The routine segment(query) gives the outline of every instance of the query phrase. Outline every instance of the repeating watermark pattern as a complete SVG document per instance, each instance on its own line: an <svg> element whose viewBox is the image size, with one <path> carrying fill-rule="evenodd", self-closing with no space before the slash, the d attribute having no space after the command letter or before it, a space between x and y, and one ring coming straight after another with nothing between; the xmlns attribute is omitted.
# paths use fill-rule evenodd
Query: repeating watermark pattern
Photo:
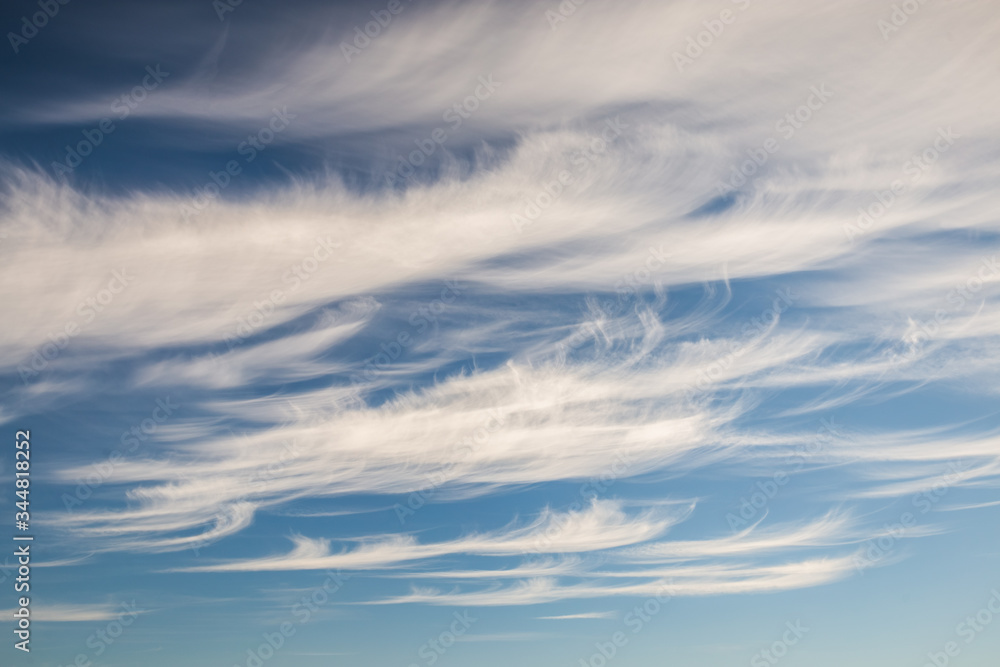
<svg viewBox="0 0 1000 667"><path fill-rule="evenodd" d="M370 11L373 20L366 23L362 26L354 26L354 39L350 42L341 41L340 48L345 60L349 63L371 45L393 21L394 17L403 12L406 7L401 0L390 0L384 9ZM408 4L413 0L407 0Z"/></svg>
<svg viewBox="0 0 1000 667"><path fill-rule="evenodd" d="M944 326L949 323L953 314L965 307L975 299L975 295L981 291L988 280L1000 274L1000 266L995 255L991 257L984 257L979 264L964 280L957 284L945 297L950 309L939 308L928 318L911 318L908 330L902 341L906 349L901 352L894 352L885 371L913 361L919 356L924 346L940 334Z"/></svg>
<svg viewBox="0 0 1000 667"><path fill-rule="evenodd" d="M901 539L918 524L919 517L931 511L948 492L951 487L963 477L963 473L969 469L969 463L959 461L949 463L948 470L939 480L911 497L911 505L920 512L918 516L909 511L903 512L895 523L885 523L883 535L867 540L862 553L854 556L853 563L856 570L862 574L868 569L885 560L893 551L897 543Z"/></svg>
<svg viewBox="0 0 1000 667"><path fill-rule="evenodd" d="M974 299L976 294L981 291L987 280L1000 274L1000 265L997 260L997 255L990 257L984 257L981 262L965 280L958 284L948 294L945 300L956 310L961 308Z"/></svg>
<svg viewBox="0 0 1000 667"><path fill-rule="evenodd" d="M638 295L643 288L651 284L655 275L667 262L674 254L665 252L662 243L658 248L648 247L648 255L640 267L628 273L622 275L622 279L615 283L614 288L619 300L624 300Z"/></svg>
<svg viewBox="0 0 1000 667"><path fill-rule="evenodd" d="M623 616L623 623L635 636L639 633L663 610L674 595L673 582L669 580L660 584L660 590L641 604L636 606ZM585 658L579 658L579 667L604 667L618 655L620 650L629 644L630 638L624 631L618 630L612 634L608 641L599 641L594 643L595 651Z"/></svg>
<svg viewBox="0 0 1000 667"><path fill-rule="evenodd" d="M481 103L489 99L503 83L493 80L493 73L486 76L478 76L478 84L470 95L455 103L442 114L442 119L449 124L449 128L436 127L426 138L413 140L417 148L404 157L398 157L396 169L393 173L386 173L385 180L387 185L394 186L400 178L405 180L414 176L417 168L425 163L450 137L450 133L459 130L462 126L480 107Z"/></svg>
<svg viewBox="0 0 1000 667"><path fill-rule="evenodd" d="M777 297L773 301L771 306L742 326L740 330L740 337L732 339L728 342L729 352L723 357L713 362L701 370L696 381L685 388L685 395L692 400L703 394L720 379L729 368L768 332L782 314L790 308L798 297L790 288L776 290Z"/></svg>
<svg viewBox="0 0 1000 667"><path fill-rule="evenodd" d="M242 664L236 662L232 667L261 667L286 645L289 639L295 635L299 626L306 624L320 609L330 601L332 596L340 590L351 575L337 570L326 570L327 576L323 583L290 607L291 618L284 620L275 627L273 631L262 633L262 643L247 649L246 658Z"/></svg>
<svg viewBox="0 0 1000 667"><path fill-rule="evenodd" d="M495 432L499 431L505 424L505 415L497 410L490 410L486 421L463 440L455 444L441 467L428 475L426 486L409 494L405 504L399 503L394 504L393 509L401 525L423 507L446 483L455 478L455 471L483 447Z"/></svg>
<svg viewBox="0 0 1000 667"><path fill-rule="evenodd" d="M407 319L410 328L399 331L397 335L381 343L379 347L380 351L365 361L363 371L351 375L350 382L356 389L366 386L375 380L395 362L410 345L432 325L436 323L438 319L463 292L466 288L458 279L444 280L444 286L438 297L414 310Z"/></svg>
<svg viewBox="0 0 1000 667"><path fill-rule="evenodd" d="M725 182L718 183L716 187L720 195L724 196L743 186L769 161L770 157L781 149L782 143L772 136L764 140L760 147L751 148L746 151L748 158L737 167L732 167L729 179ZM828 89L824 82L810 87L810 93L804 103L791 112L787 113L775 123L775 131L779 133L784 140L789 140L814 117L814 113L819 111L833 96L833 92Z"/></svg>
<svg viewBox="0 0 1000 667"><path fill-rule="evenodd" d="M238 160L231 159L218 172L210 170L206 182L199 188L195 188L195 194L189 202L180 206L180 211L185 219L202 212L218 199L222 191L229 187L234 178L243 173L243 167ZM249 164L274 141L278 134L286 130L291 122L297 115L289 112L285 106L280 109L272 107L272 115L265 125L255 133L249 135L235 148L238 154L244 156L244 163Z"/></svg>
<svg viewBox="0 0 1000 667"><path fill-rule="evenodd" d="M1000 614L1000 591L992 589L990 598L985 605L974 614L968 616L955 627L955 634L963 640L965 645L971 644L991 624L995 617ZM952 659L960 655L963 647L956 641L950 640L944 644L941 651L932 651L927 653L928 661L922 667L946 667Z"/></svg>
<svg viewBox="0 0 1000 667"><path fill-rule="evenodd" d="M227 17L227 14L232 12L243 3L243 0L213 0L212 7L215 11L220 22L224 22Z"/></svg>
<svg viewBox="0 0 1000 667"><path fill-rule="evenodd" d="M108 117L101 119L96 127L82 130L83 139L74 145L65 145L66 155L62 162L52 161L52 169L58 175L70 174L104 141L106 136L114 132L116 128L115 121ZM162 71L159 64L154 67L148 66L144 69L147 73L140 85L136 85L129 91L114 100L109 108L117 115L119 121L126 119L171 73Z"/></svg>
<svg viewBox="0 0 1000 667"><path fill-rule="evenodd" d="M93 667L95 659L100 657L115 643L145 610L138 607L134 599L129 602L122 602L120 606L121 610L115 619L110 620L104 627L99 628L87 637L85 644L91 651L78 653L72 662L64 667Z"/></svg>
<svg viewBox="0 0 1000 667"><path fill-rule="evenodd" d="M754 482L748 496L740 497L737 512L728 512L725 517L728 525L735 532L749 527L753 521L765 512L768 505L788 483L794 473L802 470L808 461L827 446L834 438L842 435L834 423L834 418L820 420L821 425L815 436L795 449L787 458L785 464L792 468L788 473L783 469L776 470L767 480Z"/></svg>
<svg viewBox="0 0 1000 667"><path fill-rule="evenodd" d="M469 629L478 619L471 616L469 610L461 612L453 612L453 618L447 629L443 631L420 646L417 651L417 655L421 659L421 663L411 663L408 667L418 667L422 664L429 667L435 664Z"/></svg>
<svg viewBox="0 0 1000 667"><path fill-rule="evenodd" d="M572 156L571 161L576 170L561 170L554 179L543 185L535 195L528 197L520 213L511 213L511 222L516 233L520 234L527 227L536 222L543 212L561 197L567 187L573 184L574 180L591 169L593 165L607 153L608 147L630 126L621 121L620 115L612 119L606 119L600 135L592 138L586 149Z"/></svg>
<svg viewBox="0 0 1000 667"><path fill-rule="evenodd" d="M766 649L762 650L753 656L750 661L751 667L768 667L776 664L789 653L791 647L797 645L804 635L809 632L809 628L803 626L800 620L796 620L794 624L790 621L785 624L787 628L780 639L775 641Z"/></svg>
<svg viewBox="0 0 1000 667"><path fill-rule="evenodd" d="M874 192L873 200L866 206L858 209L858 215L854 224L845 224L843 228L847 239L852 241L857 237L869 232L876 222L885 215L903 193L918 183L939 158L952 147L957 139L963 136L955 133L949 125L947 128L939 127L933 143L920 154L911 156L902 166L902 173L910 178L908 183L901 179L894 179L886 190Z"/></svg>
<svg viewBox="0 0 1000 667"><path fill-rule="evenodd" d="M289 462L298 458L301 454L297 441L293 440L284 443L281 452L276 461L272 461L257 467L246 479L247 496L251 492L259 493L267 491L272 481L286 468Z"/></svg>
<svg viewBox="0 0 1000 667"><path fill-rule="evenodd" d="M736 22L739 14L730 9L725 9L720 12L717 18L705 20L701 23L705 29L700 31L695 35L689 35L686 39L686 48L682 51L674 51L672 55L678 72L683 73L684 69L692 64L714 45L716 41L723 33L728 26ZM733 4L737 5L741 12L751 7L751 0L730 0Z"/></svg>
<svg viewBox="0 0 1000 667"><path fill-rule="evenodd" d="M884 41L888 41L890 37L908 23L909 19L929 0L905 0L900 4L893 4L891 13L888 19L879 19L876 24Z"/></svg>
<svg viewBox="0 0 1000 667"><path fill-rule="evenodd" d="M18 365L18 373L23 383L27 384L49 366L69 345L71 339L81 334L85 329L90 324L113 303L117 295L121 293L136 280L134 276L129 276L127 268L111 270L111 277L106 286L91 296L85 298L77 304L76 312L82 319L82 323L71 319L59 330L48 334L49 341L36 348L29 354L29 358Z"/></svg>
<svg viewBox="0 0 1000 667"><path fill-rule="evenodd" d="M39 0L37 4L41 11L36 12L29 16L25 15L21 19L20 26L18 32L8 32L7 37L15 54L19 53L20 49L38 34L60 11L62 6L69 4L70 0Z"/></svg>
<svg viewBox="0 0 1000 667"><path fill-rule="evenodd" d="M331 236L317 237L313 248L306 256L292 264L282 275L282 284L290 286L286 289L274 288L260 298L253 301L251 310L236 318L236 324L231 332L222 337L230 352L261 330L277 311L289 294L296 292L315 275L322 265L334 256L334 250L343 246L342 242L333 240ZM211 358L217 363L222 356L212 353Z"/></svg>
<svg viewBox="0 0 1000 667"><path fill-rule="evenodd" d="M564 512L552 514L549 521L542 532L537 537L527 552L533 554L546 553L555 539L572 519L572 515L583 510L595 500L606 493L617 480L626 477L633 462L629 454L623 448L616 451L614 460L602 474L590 478L581 485L578 491L578 497L568 506Z"/></svg>
<svg viewBox="0 0 1000 667"><path fill-rule="evenodd" d="M155 433L163 423L169 419L180 406L172 402L170 395L162 399L156 399L155 406L148 417L121 434L119 447L113 450L104 461L91 466L93 472L82 479L78 479L73 495L64 492L61 499L66 510L71 512L91 497L95 490L106 482L112 475L115 469L128 455L133 453Z"/></svg>
<svg viewBox="0 0 1000 667"><path fill-rule="evenodd" d="M282 449L277 459L256 467L246 478L241 488L242 492L238 497L227 501L225 508L218 510L208 522L220 525L230 518L230 512L232 508L253 497L267 492L271 482L288 466L289 462L298 458L302 454L295 439L283 443ZM191 544L190 548L196 556L200 556L200 550L206 547L217 539L206 534L201 536ZM248 439L245 433L241 435L245 441ZM252 447L253 443L247 442L248 448ZM236 435L230 430L231 435Z"/></svg>
<svg viewBox="0 0 1000 667"><path fill-rule="evenodd" d="M952 310L959 310L981 290L988 279L1000 273L995 254L992 258L984 258L978 268L964 282L957 285L946 297L949 304L953 306ZM913 322L913 331L906 336L905 341L913 354L923 344L934 338L939 332L941 327L948 323L949 319L948 311L938 308L929 320Z"/></svg>
<svg viewBox="0 0 1000 667"><path fill-rule="evenodd" d="M555 31L560 23L564 22L577 11L578 8L585 4L586 0L562 0L557 6L555 10L550 9L546 10L544 16L549 25L551 30Z"/></svg>

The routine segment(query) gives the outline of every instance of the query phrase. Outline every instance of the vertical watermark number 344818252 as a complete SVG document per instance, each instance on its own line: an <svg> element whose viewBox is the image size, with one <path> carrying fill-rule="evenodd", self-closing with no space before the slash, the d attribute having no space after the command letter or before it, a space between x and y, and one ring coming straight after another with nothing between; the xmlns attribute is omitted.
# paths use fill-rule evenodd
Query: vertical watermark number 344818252
<svg viewBox="0 0 1000 667"><path fill-rule="evenodd" d="M15 579L14 589L17 594L30 593L30 543L34 538L26 533L30 526L29 497L30 475L30 431L22 430L15 433L15 493L16 497L15 526L17 531L12 538L15 543L14 553L18 560L18 575ZM18 604L14 614L17 623L14 632L16 637L15 648L30 653L30 599L26 594L18 597Z"/></svg>

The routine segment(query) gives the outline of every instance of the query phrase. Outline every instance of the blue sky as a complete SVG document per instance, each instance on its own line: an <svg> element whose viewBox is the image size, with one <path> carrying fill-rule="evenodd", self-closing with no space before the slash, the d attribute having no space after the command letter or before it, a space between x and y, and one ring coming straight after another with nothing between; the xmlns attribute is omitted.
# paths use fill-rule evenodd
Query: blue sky
<svg viewBox="0 0 1000 667"><path fill-rule="evenodd" d="M992 2L572 2L175 2L42 2L5 6L0 139L0 253L4 287L0 416L12 448L0 460L0 501L15 531L14 432L31 430L31 653L17 650L8 631L0 664L51 666L590 665L993 667L1000 652L999 487L1000 483L998 193L1000 16ZM15 556L0 563L5 623L13 630Z"/></svg>

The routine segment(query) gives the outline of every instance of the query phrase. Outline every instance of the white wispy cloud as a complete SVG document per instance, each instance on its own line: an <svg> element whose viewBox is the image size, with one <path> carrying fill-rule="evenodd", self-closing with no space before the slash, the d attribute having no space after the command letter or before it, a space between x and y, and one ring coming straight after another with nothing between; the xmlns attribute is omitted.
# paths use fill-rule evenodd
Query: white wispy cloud
<svg viewBox="0 0 1000 667"><path fill-rule="evenodd" d="M827 584L849 576L855 569L854 556L842 556L835 558L821 558L770 566L747 567L736 565L709 568L701 572L673 572L667 578L656 578L652 572L646 575L651 581L618 585L583 583L561 585L557 580L544 578L525 580L507 587L496 586L478 591L443 591L432 588L415 588L408 594L373 602L371 604L394 604L417 603L452 606L509 606L539 604L571 599L593 599L618 596L647 597L696 596L774 592ZM643 578L643 573L633 573L633 578Z"/></svg>
<svg viewBox="0 0 1000 667"><path fill-rule="evenodd" d="M376 569L410 561L460 554L496 556L512 556L527 553L568 553L593 551L646 541L661 535L683 516L658 516L653 512L632 516L626 515L614 501L595 501L585 510L560 513L546 511L529 525L483 534L474 534L446 542L419 544L412 536L404 535L367 539L356 549L332 554L329 540L295 536L295 548L285 555L186 568L186 571L258 571L279 570Z"/></svg>
<svg viewBox="0 0 1000 667"><path fill-rule="evenodd" d="M332 175L222 198L190 218L186 194L159 191L113 196L4 163L0 278L7 286L0 369L13 380L4 392L3 423L60 406L87 392L181 391L192 395L191 412L158 427L152 448L114 464L103 489L117 501L42 516L75 543L107 550L166 551L196 547L242 532L261 512L285 512L296 500L435 491L439 503L523 485L596 478L676 477L723 462L770 470L804 438L757 411L764 396L801 389L822 394L790 399L783 415L810 415L938 382L950 390L997 394L1000 273L995 264L1000 99L994 90L1000 18L988 2L927 6L887 44L877 28L886 8L857 0L833 6L589 1L565 21L551 26L544 13L497 2L407 9L387 36L348 63L339 48L345 33L255 60L255 77L224 70L218 53L239 44L220 39L206 63L216 84L209 93L203 76L175 77L135 112L149 120L255 128L271 114L277 86L295 117L283 138L303 142L367 131L429 129L485 75L501 83L448 145L441 172L395 188L359 192ZM663 541L663 534L686 513L657 506L634 514L604 499L576 512L540 508L536 520L438 542L421 543L411 535L365 534L338 552L331 538L295 536L292 551L181 569L197 571L430 568L415 577L523 581L478 591L419 589L389 601L437 604L532 604L559 599L654 594L668 577L680 596L793 589L835 581L853 568L839 549L879 530L852 513L820 513L792 526L762 524L730 536ZM959 433L943 428L837 437L802 459L810 466L839 466L850 481L844 502L907 496L938 484L997 487L1000 451L996 435L972 424ZM440 572L435 559L457 554L515 557L531 551L579 558ZM679 69L675 55L724 6L738 17L702 55ZM103 99L70 99L24 124L90 119L104 114ZM758 173L724 197L725 184L770 137L779 141ZM785 120L825 85L829 98L798 125ZM87 475L90 467L73 461L52 472L67 484ZM835 555L776 564L757 562L807 549ZM598 573L584 556L598 551L619 567ZM675 297L700 285L705 299L691 309ZM763 285L767 298L737 302L736 290ZM100 374L114 363L128 369L114 387ZM878 201L896 179L905 186L889 206ZM532 298L567 299L574 305L525 306ZM408 336L409 355L388 354L402 333ZM250 424L242 437L224 432L233 421ZM941 464L955 460L963 470L948 477ZM471 163L456 157L475 145Z"/></svg>
<svg viewBox="0 0 1000 667"><path fill-rule="evenodd" d="M611 611L613 612L587 612L563 615L538 617L538 620L565 620L588 619L612 619L617 617L617 612Z"/></svg>
<svg viewBox="0 0 1000 667"><path fill-rule="evenodd" d="M49 622L90 622L115 620L131 614L138 614L147 613L146 610L136 609L133 601L132 605L96 604L47 604L43 603L33 604L30 610L32 621ZM15 609L0 610L0 613L9 618L14 618Z"/></svg>

